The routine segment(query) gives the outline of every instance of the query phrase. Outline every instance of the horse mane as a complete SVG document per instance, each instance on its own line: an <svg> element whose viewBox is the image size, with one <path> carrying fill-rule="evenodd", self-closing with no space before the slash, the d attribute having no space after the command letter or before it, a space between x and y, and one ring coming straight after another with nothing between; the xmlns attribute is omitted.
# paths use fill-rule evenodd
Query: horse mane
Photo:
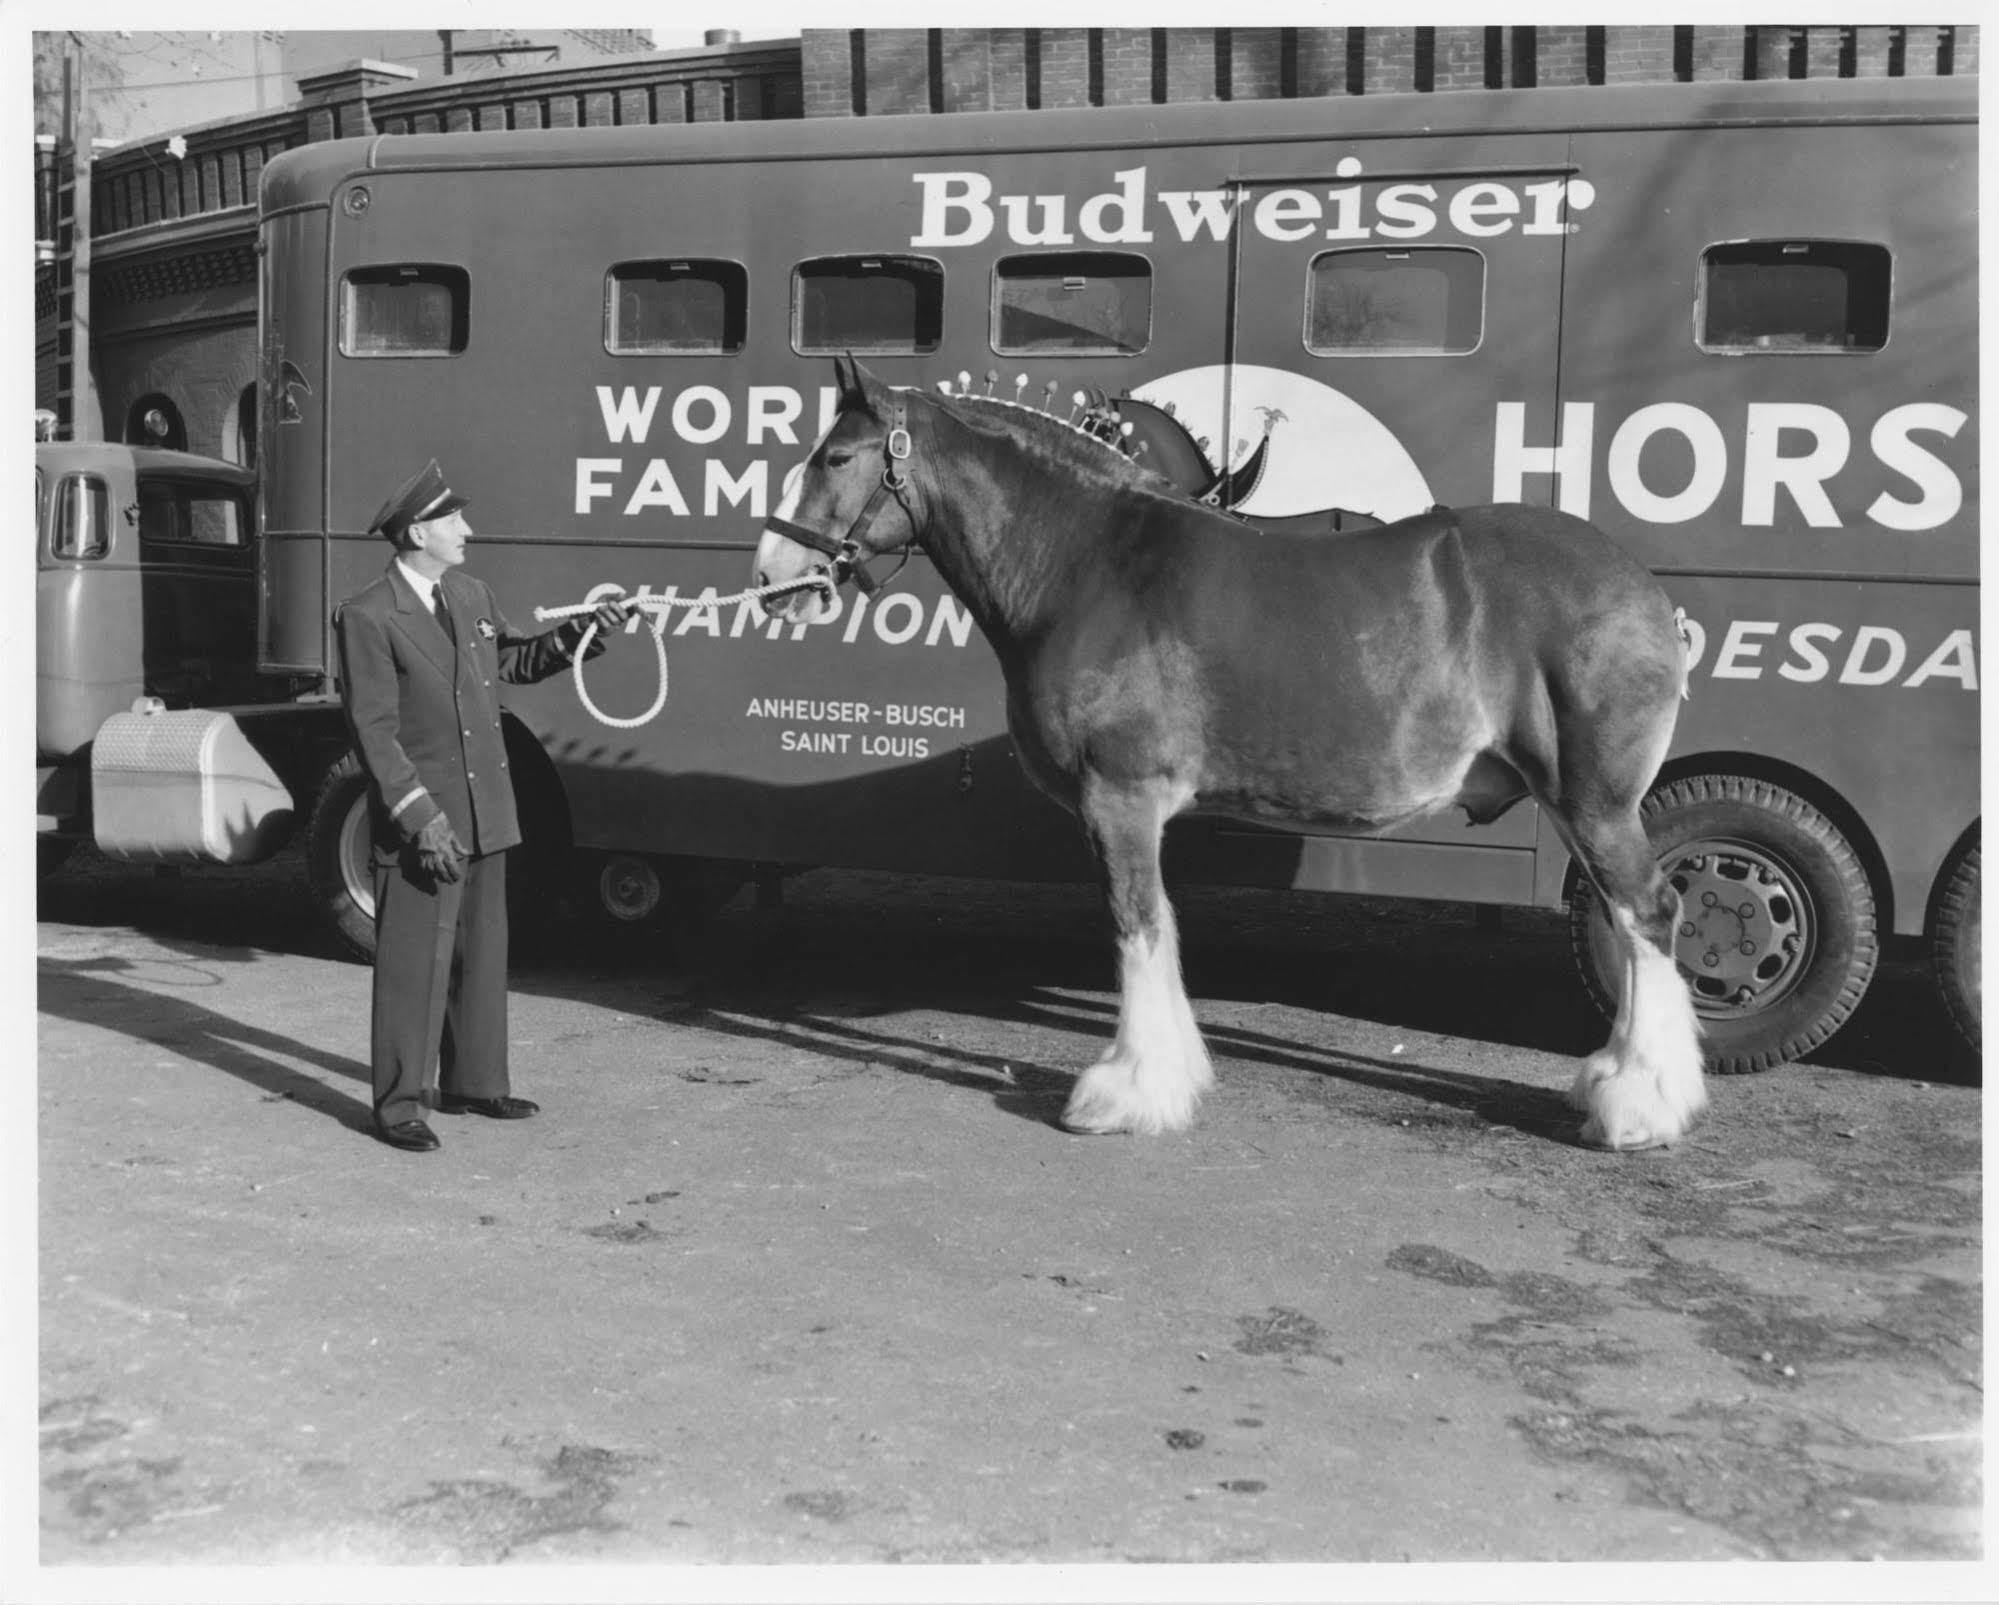
<svg viewBox="0 0 1999 1605"><path fill-rule="evenodd" d="M996 396L962 393L949 396L912 387L905 393L920 398L949 418L980 435L1003 438L1022 447L1043 466L1063 470L1099 487L1171 494L1171 487L1136 463L1113 441L1034 406Z"/></svg>

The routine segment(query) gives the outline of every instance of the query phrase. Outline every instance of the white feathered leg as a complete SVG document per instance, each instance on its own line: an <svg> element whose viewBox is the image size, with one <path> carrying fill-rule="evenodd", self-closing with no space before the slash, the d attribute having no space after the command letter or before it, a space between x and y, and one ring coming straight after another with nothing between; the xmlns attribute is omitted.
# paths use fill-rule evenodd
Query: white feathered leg
<svg viewBox="0 0 1999 1605"><path fill-rule="evenodd" d="M1084 1133L1136 1132L1149 1135L1190 1125L1201 1096L1213 1081L1213 1068L1188 1001L1181 973L1176 921L1159 870L1159 848L1165 820L1174 808L1170 793L1143 791L1095 794L1086 800L1085 815L1104 876L1107 899L1118 931L1121 995L1117 1033L1109 1053L1079 1078L1062 1117L1065 1127Z"/></svg>
<svg viewBox="0 0 1999 1605"><path fill-rule="evenodd" d="M1630 909L1613 907L1612 922L1624 954L1624 991L1609 1044L1584 1062L1570 1095L1587 1114L1582 1140L1612 1149L1636 1149L1669 1144L1684 1136L1707 1105L1698 1020L1690 994L1671 957L1641 935Z"/></svg>

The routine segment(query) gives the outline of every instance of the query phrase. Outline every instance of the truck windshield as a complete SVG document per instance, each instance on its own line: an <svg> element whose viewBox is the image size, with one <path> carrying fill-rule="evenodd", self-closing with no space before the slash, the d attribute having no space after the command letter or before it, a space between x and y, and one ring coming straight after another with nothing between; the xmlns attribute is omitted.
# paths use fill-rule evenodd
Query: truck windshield
<svg viewBox="0 0 1999 1605"><path fill-rule="evenodd" d="M222 547L241 546L243 538L239 499L232 490L202 485L152 479L142 481L139 491L139 532L142 541Z"/></svg>

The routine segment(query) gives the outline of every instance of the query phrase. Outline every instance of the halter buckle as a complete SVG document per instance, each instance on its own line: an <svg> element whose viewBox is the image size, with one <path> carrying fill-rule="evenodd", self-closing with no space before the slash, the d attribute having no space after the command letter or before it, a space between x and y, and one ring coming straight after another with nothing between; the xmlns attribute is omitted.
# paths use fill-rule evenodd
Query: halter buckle
<svg viewBox="0 0 1999 1605"><path fill-rule="evenodd" d="M841 580L850 579L863 594L871 596L878 591L880 585L866 565L866 559L857 543L851 538L842 541L829 566L836 587Z"/></svg>
<svg viewBox="0 0 1999 1605"><path fill-rule="evenodd" d="M912 448L911 436L905 427L898 426L891 429L887 437L886 448L889 457L896 460L905 460L910 457Z"/></svg>

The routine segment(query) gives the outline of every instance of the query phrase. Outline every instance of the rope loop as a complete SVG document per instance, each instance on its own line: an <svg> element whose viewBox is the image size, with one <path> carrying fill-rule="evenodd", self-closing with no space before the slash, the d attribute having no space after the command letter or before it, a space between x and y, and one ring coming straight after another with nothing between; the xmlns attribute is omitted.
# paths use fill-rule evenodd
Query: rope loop
<svg viewBox="0 0 1999 1605"><path fill-rule="evenodd" d="M572 651L572 674L578 698L585 710L601 724L614 729L635 729L652 721L664 708L668 695L668 662L664 639L665 615L675 608L722 608L807 589L819 589L831 600L837 589L832 575L824 566L817 566L808 574L796 580L746 589L726 597L706 599L644 595L628 599L633 609L657 615L651 631L658 663L658 692L652 704L644 713L630 718L607 714L592 701L585 683L584 666L590 645L601 629L593 616ZM540 623L594 614L606 597L596 601L550 607L537 607L533 614ZM621 589L615 599L627 600Z"/></svg>

